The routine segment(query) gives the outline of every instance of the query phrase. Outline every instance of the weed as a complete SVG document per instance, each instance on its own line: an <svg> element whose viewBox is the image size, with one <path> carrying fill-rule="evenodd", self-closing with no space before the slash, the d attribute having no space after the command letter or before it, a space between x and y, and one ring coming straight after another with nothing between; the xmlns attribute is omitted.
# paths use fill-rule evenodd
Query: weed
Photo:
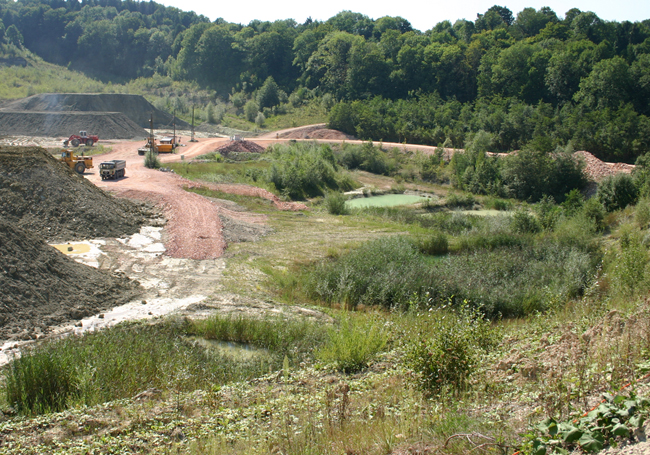
<svg viewBox="0 0 650 455"><path fill-rule="evenodd" d="M326 364L333 364L337 370L347 373L354 373L367 367L369 363L383 348L387 342L387 334L380 320L354 317L350 315L345 315L340 323L339 327L329 329L329 340L317 351L316 356L318 360Z"/></svg>
<svg viewBox="0 0 650 455"><path fill-rule="evenodd" d="M345 215L349 213L346 203L347 198L342 193L336 192L328 192L325 197L324 202L326 208L328 212L333 215Z"/></svg>

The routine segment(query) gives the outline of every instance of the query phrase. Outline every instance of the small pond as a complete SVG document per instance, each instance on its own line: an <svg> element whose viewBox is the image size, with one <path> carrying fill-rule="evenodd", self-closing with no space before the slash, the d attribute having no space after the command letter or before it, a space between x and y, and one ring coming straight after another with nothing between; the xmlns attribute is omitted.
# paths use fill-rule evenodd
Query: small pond
<svg viewBox="0 0 650 455"><path fill-rule="evenodd" d="M346 207L351 208L378 207L389 207L403 205L408 205L426 201L428 198L416 195L402 194L389 194L386 195L358 198L346 201Z"/></svg>
<svg viewBox="0 0 650 455"><path fill-rule="evenodd" d="M258 348L250 344L234 342L206 339L199 337L190 337L192 341L212 352L216 353L220 355L225 355L234 359L243 360L263 359L269 356L269 350Z"/></svg>

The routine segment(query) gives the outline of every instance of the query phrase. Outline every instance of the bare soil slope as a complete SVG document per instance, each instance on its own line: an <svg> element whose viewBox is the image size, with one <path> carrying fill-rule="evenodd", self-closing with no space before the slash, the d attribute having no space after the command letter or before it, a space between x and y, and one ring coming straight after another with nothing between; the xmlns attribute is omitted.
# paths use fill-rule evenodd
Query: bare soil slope
<svg viewBox="0 0 650 455"><path fill-rule="evenodd" d="M29 339L47 331L48 327L89 316L107 308L125 303L136 296L139 291L138 283L122 276L110 274L76 262L49 245L39 236L19 228L0 217L0 339Z"/></svg>
<svg viewBox="0 0 650 455"><path fill-rule="evenodd" d="M25 136L67 137L83 130L91 134L97 134L101 140L108 139L124 139L141 138L148 135L147 131L140 127L132 120L122 113L116 112L56 112L0 110L0 135Z"/></svg>
<svg viewBox="0 0 650 455"><path fill-rule="evenodd" d="M34 147L0 147L0 216L17 227L37 233L49 241L67 241L75 239L106 237L118 237L137 233L150 214L144 205L122 199L118 199L103 191L61 163L42 148Z"/></svg>
<svg viewBox="0 0 650 455"><path fill-rule="evenodd" d="M66 112L72 111L89 112L101 112L122 113L143 128L149 128L149 119L153 112L154 128L172 128L173 116L157 109L141 95L123 94L98 94L52 93L50 94L40 94L7 103L3 108L7 110L29 111ZM176 127L186 129L190 128L189 124L181 120L175 119Z"/></svg>

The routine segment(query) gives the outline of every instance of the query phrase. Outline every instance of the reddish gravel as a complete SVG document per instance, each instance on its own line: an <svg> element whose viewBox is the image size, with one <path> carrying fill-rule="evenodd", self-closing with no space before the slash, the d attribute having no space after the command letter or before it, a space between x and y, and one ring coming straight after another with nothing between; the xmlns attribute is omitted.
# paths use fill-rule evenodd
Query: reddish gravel
<svg viewBox="0 0 650 455"><path fill-rule="evenodd" d="M602 161L589 152L585 151L577 151L573 155L583 158L586 164L585 171L589 179L598 182L608 176L620 173L631 173L636 166L624 163L611 163Z"/></svg>

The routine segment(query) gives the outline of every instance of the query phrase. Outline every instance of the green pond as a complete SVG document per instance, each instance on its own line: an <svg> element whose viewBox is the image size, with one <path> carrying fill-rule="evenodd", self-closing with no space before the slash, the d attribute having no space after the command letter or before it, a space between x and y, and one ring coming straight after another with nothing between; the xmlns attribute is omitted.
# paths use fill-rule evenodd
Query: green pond
<svg viewBox="0 0 650 455"><path fill-rule="evenodd" d="M390 194L388 195L374 196L370 197L358 198L346 201L346 207L351 208L378 207L390 207L394 206L414 204L414 203L423 202L429 198L414 195L400 194Z"/></svg>

